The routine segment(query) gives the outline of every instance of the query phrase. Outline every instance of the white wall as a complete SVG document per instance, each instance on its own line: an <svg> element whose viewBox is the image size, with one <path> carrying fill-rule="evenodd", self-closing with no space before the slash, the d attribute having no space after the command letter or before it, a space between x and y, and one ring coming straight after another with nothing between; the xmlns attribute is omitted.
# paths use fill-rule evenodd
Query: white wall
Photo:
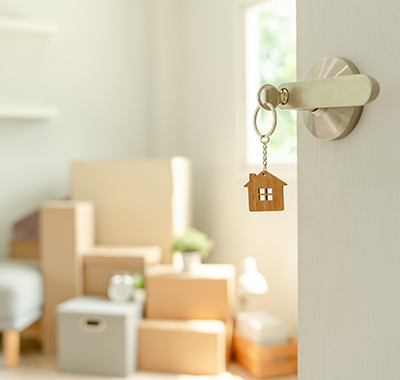
<svg viewBox="0 0 400 380"><path fill-rule="evenodd" d="M182 90L182 72L184 63L183 56L183 36L185 32L183 28L182 0L150 0L150 7L151 16L149 20L150 37L151 37L149 62L151 69L150 85L151 93L149 101L149 113L151 129L149 131L149 152L151 156L162 157L173 155L186 155L186 149L183 143L184 129L181 122L181 114L183 106L181 102Z"/></svg>
<svg viewBox="0 0 400 380"><path fill-rule="evenodd" d="M7 104L26 105L51 104L60 108L60 117L50 121L38 121L0 120L0 257L7 256L12 223L37 208L43 200L68 196L69 165L72 160L146 156L148 148L147 134L148 118L149 39L148 6L146 0L83 0L35 0L0 0L0 15L54 22L59 30L53 37L0 32L0 106Z"/></svg>
<svg viewBox="0 0 400 380"><path fill-rule="evenodd" d="M348 137L336 142L325 142L315 139L300 122L298 127L299 203L299 380L337 379L344 380L398 380L400 371L400 334L399 313L400 287L399 283L400 263L399 205L400 137L397 91L400 85L400 73L398 65L400 50L398 42L400 3L390 1L378 2L364 1L298 0L298 79L303 78L314 63L325 56L344 57L354 62L361 72L377 79L381 87L381 93L375 101L365 107L358 125Z"/></svg>

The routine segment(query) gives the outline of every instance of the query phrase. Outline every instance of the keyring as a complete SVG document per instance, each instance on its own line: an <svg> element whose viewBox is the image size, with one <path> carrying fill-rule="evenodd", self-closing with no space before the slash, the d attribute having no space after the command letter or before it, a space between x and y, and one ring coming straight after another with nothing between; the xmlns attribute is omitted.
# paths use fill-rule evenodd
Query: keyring
<svg viewBox="0 0 400 380"><path fill-rule="evenodd" d="M253 126L256 133L260 138L265 137L270 137L274 132L276 127L277 121L277 115L275 107L270 103L263 103L271 109L272 113L273 120L272 122L272 126L269 132L265 134L261 134L257 126L257 117L259 110L263 107L260 105L258 105L255 111L253 118Z"/></svg>

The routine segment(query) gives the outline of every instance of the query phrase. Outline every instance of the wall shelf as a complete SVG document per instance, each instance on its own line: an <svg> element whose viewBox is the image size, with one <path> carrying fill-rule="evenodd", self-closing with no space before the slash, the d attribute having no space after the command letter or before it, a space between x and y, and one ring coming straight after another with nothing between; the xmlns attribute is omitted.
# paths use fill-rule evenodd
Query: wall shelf
<svg viewBox="0 0 400 380"><path fill-rule="evenodd" d="M52 35L57 31L57 27L54 23L27 20L21 19L4 17L0 16L0 31L13 32L33 34Z"/></svg>
<svg viewBox="0 0 400 380"><path fill-rule="evenodd" d="M52 119L58 116L59 112L56 107L46 106L0 106L0 119L23 119L27 120L42 119Z"/></svg>

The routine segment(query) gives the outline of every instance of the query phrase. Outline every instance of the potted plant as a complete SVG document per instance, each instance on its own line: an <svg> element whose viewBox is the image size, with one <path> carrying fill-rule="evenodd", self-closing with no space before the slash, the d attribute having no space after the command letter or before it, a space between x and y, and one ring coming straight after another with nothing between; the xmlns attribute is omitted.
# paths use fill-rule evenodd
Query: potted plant
<svg viewBox="0 0 400 380"><path fill-rule="evenodd" d="M172 248L172 252L181 252L183 260L183 271L189 271L193 270L196 265L200 263L202 258L207 258L211 249L214 245L213 241L208 238L206 234L194 228L191 228L182 235L176 237L173 243Z"/></svg>
<svg viewBox="0 0 400 380"><path fill-rule="evenodd" d="M134 300L143 304L145 303L146 295L145 286L145 280L143 275L139 273L132 274L133 284L134 289L135 287Z"/></svg>

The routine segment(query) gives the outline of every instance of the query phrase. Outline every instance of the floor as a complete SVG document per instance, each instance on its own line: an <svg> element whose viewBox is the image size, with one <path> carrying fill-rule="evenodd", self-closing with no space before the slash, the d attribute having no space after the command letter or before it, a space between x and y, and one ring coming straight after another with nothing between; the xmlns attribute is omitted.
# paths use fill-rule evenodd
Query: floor
<svg viewBox="0 0 400 380"><path fill-rule="evenodd" d="M119 377L111 377L86 375L66 373L62 373L57 370L56 358L52 356L47 356L36 353L21 356L21 362L18 368L8 369L4 368L4 360L0 354L0 380L17 380L21 379L32 380L76 380L80 379L85 380L101 380L122 379ZM231 363L228 367L228 371L223 373L218 376L196 376L169 374L146 372L137 372L125 379L146 380L242 380L255 380L252 376L237 363ZM268 379L271 380L297 380L297 376L287 376L276 379Z"/></svg>
<svg viewBox="0 0 400 380"><path fill-rule="evenodd" d="M80 379L85 380L102 380L121 379L121 377L98 376L74 374L70 373L63 373L58 371L55 357L51 357L38 354L23 356L19 367L10 369L4 368L3 358L0 356L0 380L17 380L21 379L32 380L76 380ZM146 380L239 380L243 379L248 380L255 380L243 368L236 363L231 363L228 368L228 371L223 373L218 376L194 376L156 373L152 372L136 372L125 379ZM297 380L297 376L285 376L278 379L268 379L271 380Z"/></svg>
<svg viewBox="0 0 400 380"><path fill-rule="evenodd" d="M97 376L58 372L56 356L48 356L41 354L38 344L34 341L28 339L21 342L21 349L22 353L20 361L20 365L16 368L9 369L5 368L2 352L0 350L0 379L3 380L96 380L112 380L116 379L120 380L122 377ZM217 376L195 376L146 372L135 372L129 377L121 379L147 380L256 380L243 367L238 364L233 362L228 365L227 371ZM293 376L287 376L276 378L270 378L267 380L296 380L299 378L295 375Z"/></svg>

